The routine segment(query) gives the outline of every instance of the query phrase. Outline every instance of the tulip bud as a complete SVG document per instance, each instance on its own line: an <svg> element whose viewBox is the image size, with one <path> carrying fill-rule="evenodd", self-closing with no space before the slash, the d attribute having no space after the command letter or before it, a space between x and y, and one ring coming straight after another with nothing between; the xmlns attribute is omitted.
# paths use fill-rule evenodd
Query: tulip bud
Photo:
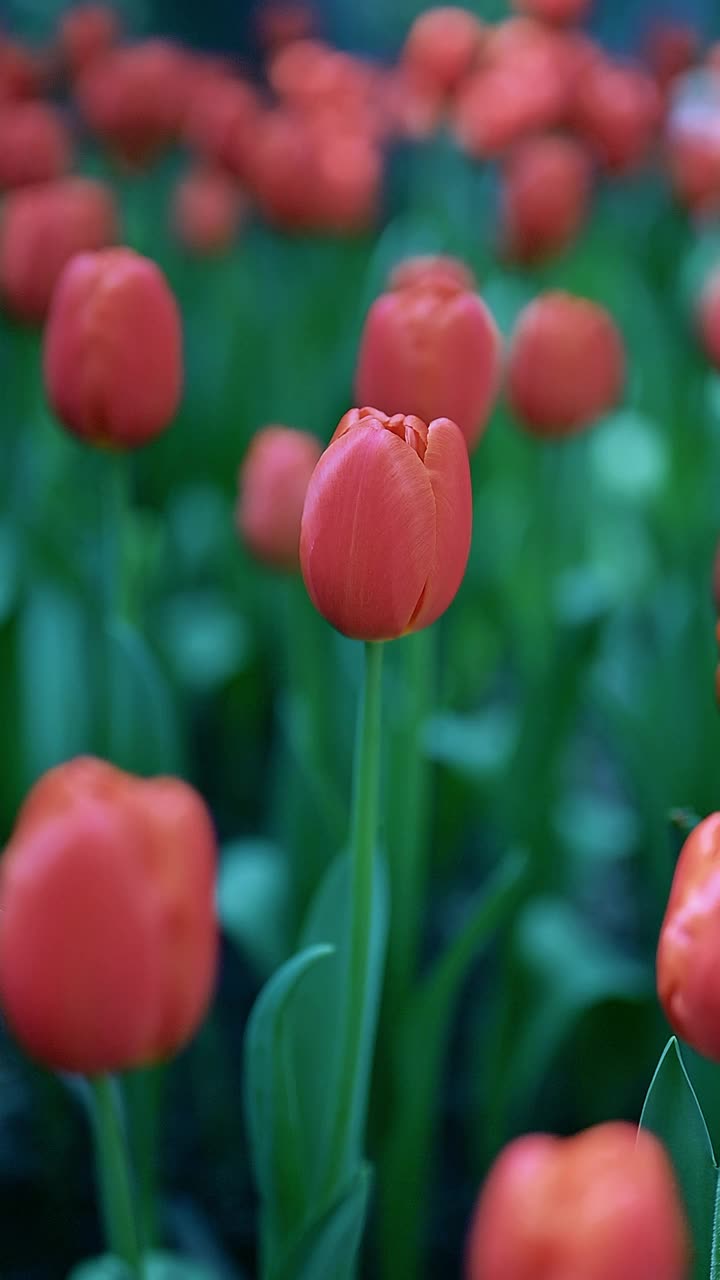
<svg viewBox="0 0 720 1280"><path fill-rule="evenodd" d="M428 422L447 415L459 426L470 449L476 445L487 422L498 389L501 355L499 331L487 306L465 283L469 275L461 263L450 269L436 258L432 267L422 258L395 270L390 291L375 300L366 319L359 352L355 381L356 398L365 404L382 404L391 415L408 411Z"/></svg>
<svg viewBox="0 0 720 1280"><path fill-rule="evenodd" d="M416 74L444 93L452 93L475 64L479 56L485 29L475 15L460 7L448 6L427 9L412 24L403 49L403 62Z"/></svg>
<svg viewBox="0 0 720 1280"><path fill-rule="evenodd" d="M131 448L143 445L168 427L178 407L182 386L182 339L179 309L158 265L129 249L120 248L76 256L63 271L52 301L44 340L44 375L48 399L58 418L71 433L91 443Z"/></svg>
<svg viewBox="0 0 720 1280"><path fill-rule="evenodd" d="M562 1139L543 1134L526 1135L509 1144L494 1163L478 1200L468 1242L466 1280L594 1280L686 1280L689 1249L688 1232L671 1162L657 1137L624 1121L599 1124L573 1137Z"/></svg>
<svg viewBox="0 0 720 1280"><path fill-rule="evenodd" d="M177 778L139 779L95 758L78 758L46 773L28 795L0 865L0 1000L10 1026L28 1054L50 1068L92 1075L153 1063L177 1052L197 1030L211 998L217 959L217 930L214 902L215 842L210 816L199 794Z"/></svg>
<svg viewBox="0 0 720 1280"><path fill-rule="evenodd" d="M390 288L393 292L410 288L436 285L441 288L464 290L472 292L476 284L473 274L463 262L449 255L419 255L401 261L392 271L390 277Z"/></svg>
<svg viewBox="0 0 720 1280"><path fill-rule="evenodd" d="M278 569L294 572L300 568L299 548L302 514L309 481L322 452L321 444L313 435L281 426L267 426L257 433L251 444L238 476L239 490L236 512L236 523L238 531L254 556L260 561Z"/></svg>
<svg viewBox="0 0 720 1280"><path fill-rule="evenodd" d="M89 127L127 163L140 166L149 162L166 145L173 141L180 132L190 79L190 67L187 55L170 41L153 39L130 46L118 46L90 64L77 81L76 92L79 108Z"/></svg>
<svg viewBox="0 0 720 1280"><path fill-rule="evenodd" d="M172 219L177 238L190 250L200 254L219 253L232 245L238 230L243 210L242 194L236 182L222 170L198 169L187 174L178 184L173 194Z"/></svg>
<svg viewBox="0 0 720 1280"><path fill-rule="evenodd" d="M54 289L65 266L77 253L98 250L114 243L119 235L114 199L111 190L99 181L75 177L15 190L6 198L0 218L0 294L6 307L20 318L30 321L41 321L47 312Z"/></svg>
<svg viewBox="0 0 720 1280"><path fill-rule="evenodd" d="M516 11L541 21L561 25L579 23L586 17L590 7L591 0L512 0L512 6Z"/></svg>
<svg viewBox="0 0 720 1280"><path fill-rule="evenodd" d="M64 60L72 76L76 76L89 67L91 63L109 52L116 43L119 35L119 22L117 14L109 5L101 3L86 3L69 10L62 17L60 29L60 44Z"/></svg>
<svg viewBox="0 0 720 1280"><path fill-rule="evenodd" d="M667 907L660 933L656 964L658 995L668 1020L676 1033L699 1053L720 1062L720 870L720 814L714 813L698 824L686 840L677 863Z"/></svg>
<svg viewBox="0 0 720 1280"><path fill-rule="evenodd" d="M334 627L352 638L367 640L391 639L430 625L448 608L462 581L470 549L472 517L472 496L467 449L458 426L447 418L436 419L428 426L416 416L387 415L372 408L353 409L343 417L310 480L302 517L300 556L304 581L315 607Z"/></svg>
<svg viewBox="0 0 720 1280"><path fill-rule="evenodd" d="M0 109L0 189L6 190L24 185L58 178L70 168L72 157L72 146L69 132L61 115L54 107L38 100L3 105Z"/></svg>
<svg viewBox="0 0 720 1280"><path fill-rule="evenodd" d="M511 153L503 172L502 209L504 247L509 256L521 261L533 261L563 249L576 237L585 219L592 181L591 165L586 149L578 142L570 138L543 136L525 140Z"/></svg>
<svg viewBox="0 0 720 1280"><path fill-rule="evenodd" d="M646 158L657 136L662 117L662 101L658 88L651 76L643 68L613 63L609 59L598 58L589 66L578 87L574 113L575 126L592 149L599 163L611 172L626 173L638 168Z"/></svg>
<svg viewBox="0 0 720 1280"><path fill-rule="evenodd" d="M533 433L543 436L563 436L578 430L610 410L621 398L625 369L624 349L621 336L608 312L598 304L560 292L550 292L537 298L524 309L519 318L513 335L508 358L507 383L510 404L520 423Z"/></svg>
<svg viewBox="0 0 720 1280"><path fill-rule="evenodd" d="M697 326L703 347L708 358L715 368L720 369L720 269L715 269L710 275L701 292L697 306Z"/></svg>

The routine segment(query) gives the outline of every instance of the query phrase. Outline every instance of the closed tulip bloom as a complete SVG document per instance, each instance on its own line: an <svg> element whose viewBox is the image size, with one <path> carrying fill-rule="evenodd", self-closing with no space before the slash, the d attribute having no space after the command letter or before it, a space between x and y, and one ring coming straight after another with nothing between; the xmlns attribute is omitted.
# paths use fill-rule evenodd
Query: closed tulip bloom
<svg viewBox="0 0 720 1280"><path fill-rule="evenodd" d="M300 566L299 549L302 514L309 481L323 451L319 441L312 434L277 425L264 428L255 435L239 473L239 489L236 510L236 525L240 535L256 559L277 569L292 572L298 571Z"/></svg>
<svg viewBox="0 0 720 1280"><path fill-rule="evenodd" d="M76 82L76 96L79 108L88 126L127 164L138 166L149 163L163 147L175 140L181 130L191 79L190 61L184 51L168 40L153 39L129 46L120 46L93 60Z"/></svg>
<svg viewBox="0 0 720 1280"><path fill-rule="evenodd" d="M236 182L225 172L219 169L199 168L185 175L176 186L173 196L172 211L172 223L178 239L190 250L199 254L213 254L227 249L235 240L245 205L242 193Z"/></svg>
<svg viewBox="0 0 720 1280"><path fill-rule="evenodd" d="M27 184L49 180L61 176L70 168L72 157L72 145L69 131L61 114L49 104L37 100L0 105L0 189L6 190Z"/></svg>
<svg viewBox="0 0 720 1280"><path fill-rule="evenodd" d="M89 67L91 63L108 52L118 41L120 26L117 14L109 5L101 3L87 3L70 9L63 15L60 26L60 46L64 61L72 76L76 76Z"/></svg>
<svg viewBox="0 0 720 1280"><path fill-rule="evenodd" d="M90 443L129 449L143 445L168 427L178 407L182 388L182 333L178 306L159 266L128 248L119 248L75 256L63 272L52 300L44 341L44 373L47 397L59 420L71 433Z"/></svg>
<svg viewBox="0 0 720 1280"><path fill-rule="evenodd" d="M97 250L115 243L119 233L115 202L111 189L101 182L91 179L74 177L20 189L7 196L0 215L0 298L7 309L20 318L32 322L40 322L46 315L57 281L68 262L78 253Z"/></svg>
<svg viewBox="0 0 720 1280"><path fill-rule="evenodd" d="M448 415L460 428L470 449L477 444L496 397L500 370L501 344L498 329L487 306L464 282L462 271L439 268L420 270L415 267L393 277L401 284L375 300L368 314L362 336L354 386L358 400L368 404L382 404L390 415L409 411L427 422Z"/></svg>
<svg viewBox="0 0 720 1280"><path fill-rule="evenodd" d="M700 294L696 311L696 322L701 342L706 355L714 367L720 369L720 269L715 269L708 278Z"/></svg>
<svg viewBox="0 0 720 1280"><path fill-rule="evenodd" d="M659 999L673 1030L699 1053L715 1061L720 1061L720 894L720 814L714 813L698 824L686 840L678 860L659 940L656 968Z"/></svg>
<svg viewBox="0 0 720 1280"><path fill-rule="evenodd" d="M625 359L622 338L608 312L596 303L561 292L551 292L540 296L525 308L518 319L509 350L507 373L507 388L510 404L519 422L534 434L551 437L567 435L589 424L615 406L621 397L625 374Z"/></svg>
<svg viewBox="0 0 720 1280"><path fill-rule="evenodd" d="M526 140L511 152L502 174L502 244L509 257L522 261L533 261L562 250L572 242L580 230L586 217L591 189L592 169L587 149L572 138L549 135Z"/></svg>
<svg viewBox="0 0 720 1280"><path fill-rule="evenodd" d="M214 902L216 844L210 817L198 793L177 778L139 779L95 758L79 758L50 771L33 787L19 816L0 868L0 1001L10 1027L29 1055L49 1068L92 1075L150 1064L176 1053L194 1033L205 1015L214 984L217 956L217 929Z"/></svg>
<svg viewBox="0 0 720 1280"><path fill-rule="evenodd" d="M403 61L414 72L444 93L452 93L473 68L480 54L484 33L483 26L473 13L457 6L441 6L426 10L415 19L407 36L402 55Z"/></svg>
<svg viewBox="0 0 720 1280"><path fill-rule="evenodd" d="M468 1242L466 1280L687 1280L689 1250L688 1232L671 1163L661 1143L651 1133L624 1122L602 1123L566 1140L543 1134L526 1135L509 1144L494 1163L478 1200Z"/></svg>
<svg viewBox="0 0 720 1280"><path fill-rule="evenodd" d="M662 99L654 79L643 68L612 62L608 59L598 58L589 66L578 87L574 110L574 122L578 131L590 146L600 164L612 173L627 173L639 168L646 159L653 144L657 139L662 116Z"/></svg>
<svg viewBox="0 0 720 1280"><path fill-rule="evenodd" d="M308 593L319 612L342 633L362 641L391 639L428 626L448 608L461 583L469 554L472 519L472 496L467 448L458 426L447 418L436 419L428 426L416 416L387 415L369 407L351 410L341 421L310 480L303 512L300 545L301 568Z"/></svg>
<svg viewBox="0 0 720 1280"><path fill-rule="evenodd" d="M390 277L390 289L394 291L421 286L429 286L437 284L441 287L456 288L469 291L475 290L476 281L471 271L462 261L449 255L435 254L415 256L401 261L392 271Z"/></svg>

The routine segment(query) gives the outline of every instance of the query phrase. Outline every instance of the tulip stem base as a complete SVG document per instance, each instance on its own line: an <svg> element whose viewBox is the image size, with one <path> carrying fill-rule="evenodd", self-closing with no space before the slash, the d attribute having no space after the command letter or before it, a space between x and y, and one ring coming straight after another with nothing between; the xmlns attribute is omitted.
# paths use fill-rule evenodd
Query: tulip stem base
<svg viewBox="0 0 720 1280"><path fill-rule="evenodd" d="M118 1093L113 1079L108 1076L98 1076L91 1081L93 1134L95 1147L97 1175L107 1240L112 1253L125 1262L135 1280L144 1280L145 1275L142 1250L138 1231L128 1150Z"/></svg>
<svg viewBox="0 0 720 1280"><path fill-rule="evenodd" d="M352 892L348 984L344 1024L341 1031L338 1083L328 1150L326 1191L329 1197L334 1194L346 1173L354 1142L361 1138L356 1129L362 1122L361 1108L356 1105L356 1093L366 1012L369 961L372 927L373 896L379 805L383 644L368 642L365 646L364 686L361 696L354 764L351 827Z"/></svg>

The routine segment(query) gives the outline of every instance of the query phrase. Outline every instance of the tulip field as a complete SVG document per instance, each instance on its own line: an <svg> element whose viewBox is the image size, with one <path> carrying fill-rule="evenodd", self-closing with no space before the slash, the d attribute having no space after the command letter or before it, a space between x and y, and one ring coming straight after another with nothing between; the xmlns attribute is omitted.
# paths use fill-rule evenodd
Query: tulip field
<svg viewBox="0 0 720 1280"><path fill-rule="evenodd" d="M58 5L52 16L16 0L0 13L0 1235L1 1280L717 1280L720 1275L720 503L720 34L649 9L641 38L619 53L602 34L612 0L514 0L510 5L412 6L398 40L379 52L340 46L326 14L299 0L262 0L247 17L247 53L198 47L108 3Z"/></svg>

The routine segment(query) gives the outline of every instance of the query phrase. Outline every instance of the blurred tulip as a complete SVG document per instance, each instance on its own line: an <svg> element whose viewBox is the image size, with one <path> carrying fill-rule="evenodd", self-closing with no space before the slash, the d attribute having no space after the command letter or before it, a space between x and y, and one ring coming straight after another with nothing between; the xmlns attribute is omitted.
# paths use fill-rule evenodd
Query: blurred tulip
<svg viewBox="0 0 720 1280"><path fill-rule="evenodd" d="M212 74L195 75L190 81L188 101L185 106L182 127L184 141L204 159L227 168L236 176L243 178L248 170L248 156L252 154L256 141L256 129L260 110L257 95L251 86L239 78L216 72Z"/></svg>
<svg viewBox="0 0 720 1280"><path fill-rule="evenodd" d="M309 481L322 452L322 446L314 435L282 426L268 426L259 431L253 439L238 476L239 488L236 510L236 525L239 533L256 559L277 569L292 572L298 571L300 566L299 549L302 513Z"/></svg>
<svg viewBox="0 0 720 1280"><path fill-rule="evenodd" d="M720 370L720 268L716 268L710 275L701 292L697 307L697 324L701 341L706 354L712 365Z"/></svg>
<svg viewBox="0 0 720 1280"><path fill-rule="evenodd" d="M47 397L59 420L71 433L90 443L128 449L145 444L169 426L180 402L182 383L182 338L180 316L176 302L158 265L129 249L119 248L77 255L64 270L52 299L44 340L44 372Z"/></svg>
<svg viewBox="0 0 720 1280"><path fill-rule="evenodd" d="M37 100L0 105L0 188L5 190L23 185L49 180L60 176L69 170L72 160L72 145L70 133L60 112L50 105Z"/></svg>
<svg viewBox="0 0 720 1280"><path fill-rule="evenodd" d="M0 104L26 98L42 91L43 67L42 60L30 50L18 43L5 38L0 34Z"/></svg>
<svg viewBox="0 0 720 1280"><path fill-rule="evenodd" d="M199 168L186 174L176 186L173 197L172 214L173 227L178 238L189 250L200 254L210 254L224 251L234 242L245 206L241 190L233 179L221 170Z"/></svg>
<svg viewBox="0 0 720 1280"><path fill-rule="evenodd" d="M341 421L310 479L302 519L300 554L304 582L315 607L338 631L358 640L387 640L431 625L451 603L462 581L470 549L472 517L472 496L467 448L459 428L447 418L436 419L428 426L417 417L398 414L390 417L372 408L352 409Z"/></svg>
<svg viewBox="0 0 720 1280"><path fill-rule="evenodd" d="M314 7L303 0L263 0L256 16L256 25L260 43L268 49L276 49L284 45L309 36L315 28L316 18Z"/></svg>
<svg viewBox="0 0 720 1280"><path fill-rule="evenodd" d="M522 261L532 261L562 250L573 241L585 221L592 184L592 167L585 146L569 137L541 136L523 141L510 153L502 172L502 245L509 256Z"/></svg>
<svg viewBox="0 0 720 1280"><path fill-rule="evenodd" d="M142 780L94 758L77 758L46 773L29 793L2 859L0 870L0 1000L10 1026L27 1053L49 1068L92 1075L150 1064L176 1053L196 1031L207 1010L214 983L217 955L217 929L214 904L215 842L210 816L198 793L175 777Z"/></svg>
<svg viewBox="0 0 720 1280"><path fill-rule="evenodd" d="M570 434L589 424L612 408L621 398L625 373L625 359L622 338L608 312L596 303L561 292L549 292L537 298L522 311L513 334L508 357L507 386L510 404L520 423L534 434L551 437Z"/></svg>
<svg viewBox="0 0 720 1280"><path fill-rule="evenodd" d="M409 67L401 64L387 72L381 94L390 134L417 141L431 137L439 127L446 110L445 95L431 82L420 76Z"/></svg>
<svg viewBox="0 0 720 1280"><path fill-rule="evenodd" d="M484 27L477 17L465 9L454 6L430 8L417 17L409 30L402 53L402 60L415 74L445 94L452 93L478 61L483 41Z"/></svg>
<svg viewBox="0 0 720 1280"><path fill-rule="evenodd" d="M664 1148L654 1135L623 1121L597 1125L565 1140L544 1134L531 1134L512 1141L496 1159L478 1199L468 1242L466 1270L468 1280L687 1280L689 1256L689 1235L673 1168Z"/></svg>
<svg viewBox="0 0 720 1280"><path fill-rule="evenodd" d="M24 320L38 322L44 318L57 282L66 265L75 254L105 248L118 239L118 225L114 199L110 188L98 181L86 178L72 177L19 189L6 197L0 217L0 298L7 309Z"/></svg>
<svg viewBox="0 0 720 1280"><path fill-rule="evenodd" d="M109 52L118 41L120 28L117 12L106 3L87 3L69 9L63 14L60 26L60 47L63 60L73 78L89 67L91 63Z"/></svg>
<svg viewBox="0 0 720 1280"><path fill-rule="evenodd" d="M116 48L91 64L79 78L76 85L76 96L79 108L90 129L124 161L134 166L150 162L160 150L174 140L180 132L191 74L189 57L178 47L168 40L154 39L131 46Z"/></svg>
<svg viewBox="0 0 720 1280"><path fill-rule="evenodd" d="M695 213L712 215L720 209L720 75L717 71L703 70L680 77L673 87L672 103L667 122L667 139L668 163L673 187L680 201Z"/></svg>
<svg viewBox="0 0 720 1280"><path fill-rule="evenodd" d="M392 270L389 282L392 291L417 287L437 285L442 288L474 291L476 282L470 269L460 260L449 255L429 255L417 256L403 260Z"/></svg>
<svg viewBox="0 0 720 1280"><path fill-rule="evenodd" d="M713 813L697 825L686 840L677 863L664 920L661 928L657 956L657 983L659 999L673 1030L699 1053L715 1061L720 1061L720 882L720 814Z"/></svg>
<svg viewBox="0 0 720 1280"><path fill-rule="evenodd" d="M448 259L415 259L395 270L391 291L376 298L367 316L360 345L355 380L355 394L365 404L383 404L392 415L408 411L428 422L447 415L460 427L470 450L476 445L485 426L498 389L502 345L497 327L484 301L467 287L463 263L447 266Z"/></svg>
<svg viewBox="0 0 720 1280"><path fill-rule="evenodd" d="M590 9L592 0L512 0L513 8L521 13L548 23L567 24L579 23L586 17Z"/></svg>
<svg viewBox="0 0 720 1280"><path fill-rule="evenodd" d="M640 67L612 62L608 59L598 59L589 65L579 84L574 107L574 121L577 129L591 148L600 164L613 173L627 173L639 167L646 159L657 137L662 118L662 101L658 88L651 76Z"/></svg>
<svg viewBox="0 0 720 1280"><path fill-rule="evenodd" d="M648 63L661 90L666 91L677 76L686 72L691 68L699 53L700 45L698 34L693 27L684 23L658 20L651 25L646 42L646 55Z"/></svg>

